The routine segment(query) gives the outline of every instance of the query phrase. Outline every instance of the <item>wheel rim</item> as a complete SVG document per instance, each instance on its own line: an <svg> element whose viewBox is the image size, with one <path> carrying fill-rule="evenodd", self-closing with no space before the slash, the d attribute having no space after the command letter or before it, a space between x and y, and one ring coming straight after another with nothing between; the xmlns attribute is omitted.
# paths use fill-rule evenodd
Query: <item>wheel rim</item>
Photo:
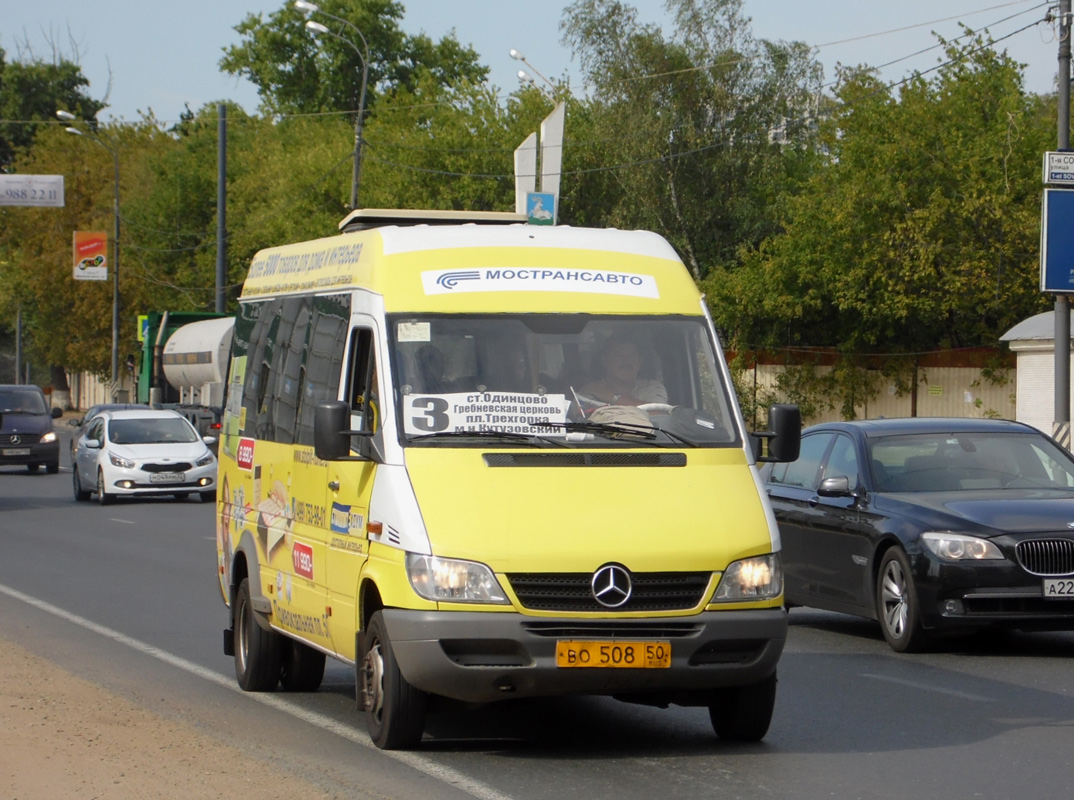
<svg viewBox="0 0 1074 800"><path fill-rule="evenodd" d="M906 578L901 565L898 561L892 560L886 566L883 574L881 591L882 613L884 623L887 629L894 638L900 638L905 634L908 614L908 604Z"/></svg>
<svg viewBox="0 0 1074 800"><path fill-rule="evenodd" d="M103 472L98 472L97 486L98 496L99 500L103 502L106 496L105 491L105 484L104 479Z"/></svg>
<svg viewBox="0 0 1074 800"><path fill-rule="evenodd" d="M238 645L236 649L236 656L238 663L240 673L245 674L248 661L249 641L249 637L247 625L247 603L241 603L238 610L235 626L238 636Z"/></svg>
<svg viewBox="0 0 1074 800"><path fill-rule="evenodd" d="M384 667L381 643L377 638L369 649L363 661L362 674L362 692L364 709L378 721L382 719L384 699Z"/></svg>

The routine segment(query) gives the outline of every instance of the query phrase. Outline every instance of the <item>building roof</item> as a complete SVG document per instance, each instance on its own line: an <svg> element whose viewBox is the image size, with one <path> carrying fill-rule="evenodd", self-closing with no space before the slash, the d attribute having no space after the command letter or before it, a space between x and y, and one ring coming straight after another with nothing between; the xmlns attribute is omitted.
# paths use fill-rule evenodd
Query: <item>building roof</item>
<svg viewBox="0 0 1074 800"><path fill-rule="evenodd" d="M1000 337L1000 341L1054 340L1055 336L1054 311L1048 311L1023 320L1010 329ZM1074 322L1074 310L1071 315ZM1074 323L1071 328L1074 332Z"/></svg>

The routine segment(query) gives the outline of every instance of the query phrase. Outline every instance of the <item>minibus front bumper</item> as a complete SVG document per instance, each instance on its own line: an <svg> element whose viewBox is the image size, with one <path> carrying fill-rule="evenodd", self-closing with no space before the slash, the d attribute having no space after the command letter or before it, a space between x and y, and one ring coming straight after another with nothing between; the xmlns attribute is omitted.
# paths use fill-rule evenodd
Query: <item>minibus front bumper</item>
<svg viewBox="0 0 1074 800"><path fill-rule="evenodd" d="M532 617L515 613L415 611L386 608L383 613L388 635L401 673L411 685L428 692L468 702L488 702L510 698L578 694L614 695L622 699L657 704L708 705L707 691L758 683L774 673L787 636L787 616L784 608L746 610L710 611L690 616L636 619ZM605 667L574 667L557 665L557 642L597 641L619 646L635 643L666 643L671 649L670 665L659 668Z"/></svg>

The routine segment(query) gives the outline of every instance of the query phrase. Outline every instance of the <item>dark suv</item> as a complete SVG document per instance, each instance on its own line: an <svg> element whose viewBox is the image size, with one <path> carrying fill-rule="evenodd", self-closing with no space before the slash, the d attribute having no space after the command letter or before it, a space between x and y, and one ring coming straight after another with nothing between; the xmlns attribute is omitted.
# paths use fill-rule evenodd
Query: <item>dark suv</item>
<svg viewBox="0 0 1074 800"><path fill-rule="evenodd" d="M44 464L49 474L56 474L59 468L59 442L53 427L53 419L62 416L62 409L50 408L42 390L36 386L20 385L0 385L0 466L15 465L25 465L31 473Z"/></svg>

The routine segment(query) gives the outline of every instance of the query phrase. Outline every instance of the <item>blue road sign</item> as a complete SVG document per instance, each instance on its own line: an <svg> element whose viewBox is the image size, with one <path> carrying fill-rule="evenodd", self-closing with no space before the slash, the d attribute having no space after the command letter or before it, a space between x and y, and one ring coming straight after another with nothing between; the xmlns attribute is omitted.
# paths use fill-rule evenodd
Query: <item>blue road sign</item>
<svg viewBox="0 0 1074 800"><path fill-rule="evenodd" d="M1074 293L1074 189L1057 189L1049 188L1044 190L1042 205L1041 264L1041 288L1043 292L1062 293Z"/></svg>
<svg viewBox="0 0 1074 800"><path fill-rule="evenodd" d="M551 225L555 223L556 212L555 203L556 197L553 193L533 192L528 192L526 198L528 223L532 224L545 225Z"/></svg>

